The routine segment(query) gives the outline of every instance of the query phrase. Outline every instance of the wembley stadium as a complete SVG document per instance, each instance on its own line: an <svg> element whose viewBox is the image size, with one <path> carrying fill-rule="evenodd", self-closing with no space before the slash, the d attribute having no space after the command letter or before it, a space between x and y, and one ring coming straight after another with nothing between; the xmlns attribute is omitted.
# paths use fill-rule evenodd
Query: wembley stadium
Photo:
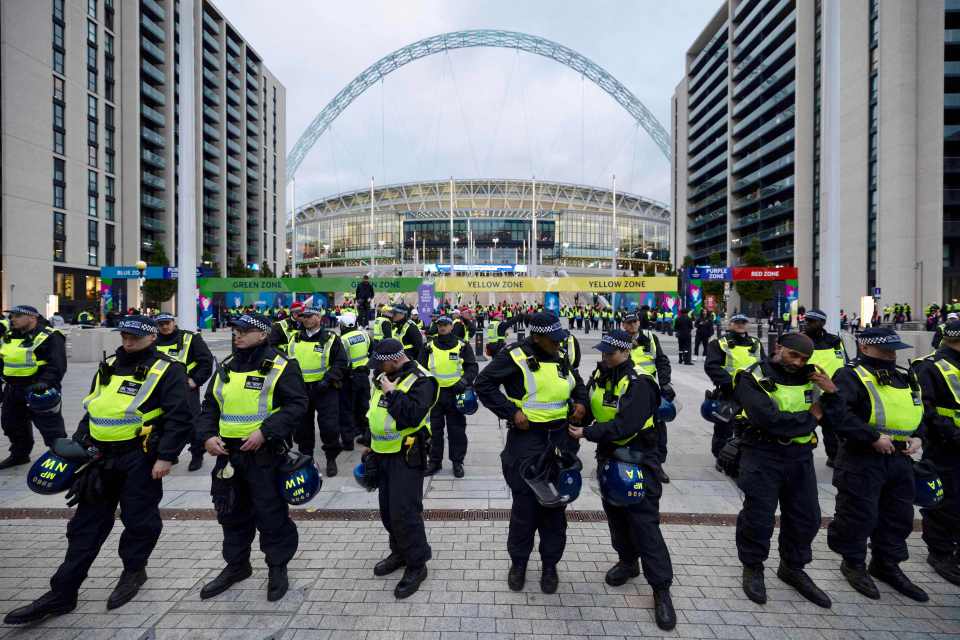
<svg viewBox="0 0 960 640"><path fill-rule="evenodd" d="M669 267L670 255L671 217L668 205L643 196L616 192L616 209L612 190L574 184L508 179L473 179L421 181L339 193L298 207L289 245L295 247L297 269L309 266L333 272L416 273L436 271L529 273L536 269L582 273L610 272L613 245L617 244L618 272L663 271ZM530 237L535 216L536 238ZM618 232L614 235L614 215Z"/></svg>

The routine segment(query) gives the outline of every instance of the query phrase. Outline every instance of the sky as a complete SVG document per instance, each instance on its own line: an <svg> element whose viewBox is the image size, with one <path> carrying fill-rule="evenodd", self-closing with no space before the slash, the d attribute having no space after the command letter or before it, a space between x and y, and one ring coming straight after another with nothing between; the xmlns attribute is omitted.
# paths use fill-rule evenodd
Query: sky
<svg viewBox="0 0 960 640"><path fill-rule="evenodd" d="M650 137L614 99L577 72L548 58L508 49L476 48L456 50L423 58L394 71L354 100L315 144L295 175L296 206L345 191L368 187L372 176L376 185L445 178L537 178L610 188L615 174L618 190L670 202L670 164ZM686 50L721 5L721 0L536 0L432 1L214 0L215 4L261 56L287 90L287 151L291 150L310 122L343 87L379 58L420 39L446 32L473 29L502 29L540 36L572 48L609 72L635 94L669 132L671 97L683 75Z"/></svg>

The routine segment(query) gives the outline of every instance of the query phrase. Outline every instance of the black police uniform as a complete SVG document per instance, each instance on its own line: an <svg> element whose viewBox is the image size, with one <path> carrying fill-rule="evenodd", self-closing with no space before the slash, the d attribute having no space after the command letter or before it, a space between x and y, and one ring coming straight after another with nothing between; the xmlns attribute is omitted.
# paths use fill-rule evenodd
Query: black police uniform
<svg viewBox="0 0 960 640"><path fill-rule="evenodd" d="M356 438L363 435L368 429L367 418L366 414L369 407L370 393L370 372L369 363L354 368L349 360L350 356L348 345L343 341L343 335L348 332L345 328L341 327L339 336L348 362L348 366L343 378L341 388L339 392L339 413L341 425L341 436L343 451L353 451ZM372 345L368 343L368 359ZM358 339L364 337L358 333Z"/></svg>
<svg viewBox="0 0 960 640"><path fill-rule="evenodd" d="M199 416L201 409L200 391L203 385L211 376L215 363L213 355L200 334L178 328L168 335L158 334L155 344L160 347L172 345L177 345L173 352L167 352L172 358L179 359L178 353L182 351L186 333L192 335L185 359L188 366L195 363L194 367L187 372L187 377L195 383L196 388L187 390L187 399L191 413L195 416ZM204 451L203 442L197 435L191 439L189 450L192 456L202 456Z"/></svg>
<svg viewBox="0 0 960 640"><path fill-rule="evenodd" d="M409 319L405 319L399 322L395 322L390 325L391 332L384 331L384 339L393 338L399 341L404 345L409 345L403 350L410 361L418 361L423 349L423 336L419 329Z"/></svg>
<svg viewBox="0 0 960 640"><path fill-rule="evenodd" d="M431 430L430 469L435 471L441 468L444 450L444 433L445 427L449 438L449 458L456 470L458 465L462 467L467 451L468 441L466 430L466 416L456 408L456 396L472 386L478 374L479 370L473 350L468 343L452 334L438 335L430 340L442 350L452 349L457 342L462 342L459 358L463 371L462 377L454 386L440 387L438 400L431 410L430 416ZM419 363L427 369L431 350L429 342L423 350Z"/></svg>
<svg viewBox="0 0 960 640"><path fill-rule="evenodd" d="M300 331L304 328L298 320L294 320L292 316L288 316L287 318L273 323L272 324L268 339L269 345L281 352L285 352L287 346L289 341L288 335L284 332L283 327L284 323L287 327L292 336L293 331Z"/></svg>
<svg viewBox="0 0 960 640"><path fill-rule="evenodd" d="M34 375L25 377L10 376L4 378L2 405L0 409L0 422L4 433L10 441L10 456L4 461L16 464L29 462L34 440L31 423L39 430L45 445L50 446L56 438L67 437L61 410L54 413L35 414L27 407L26 398L33 385L45 385L60 391L63 378L67 369L65 339L62 333L52 329L44 318L38 318L37 326L31 331L23 332L11 328L3 334L2 339L6 341L22 338L26 341L35 340L42 331L51 332L34 351L34 359L45 361Z"/></svg>
<svg viewBox="0 0 960 640"><path fill-rule="evenodd" d="M694 328L694 323L687 313L683 312L678 315L674 322L674 330L677 336L679 353L678 360L680 364L692 365L692 348L692 336Z"/></svg>
<svg viewBox="0 0 960 640"><path fill-rule="evenodd" d="M733 400L733 379L728 371L724 367L726 360L726 353L720 348L718 340L712 340L708 343L705 353L704 370L711 381L720 391L721 397L725 400ZM733 423L715 422L713 428L713 436L711 442L711 451L714 457L718 456L721 449L733 435L734 427ZM745 346L753 348L760 361L765 359L764 351L759 341L747 334L740 334L729 330L725 335L731 346Z"/></svg>
<svg viewBox="0 0 960 640"><path fill-rule="evenodd" d="M535 532L540 534L539 550L543 566L553 567L559 562L565 549L567 524L564 508L547 508L540 505L534 494L521 475L520 470L523 463L540 455L550 446L574 452L579 450L579 443L568 435L565 420L554 423L531 423L528 430L513 429L513 418L518 408L500 389L501 384L509 397L522 398L525 394L523 373L510 356L510 351L517 346L537 360L545 362L560 362L562 366L571 366L562 351L555 356L550 356L537 347L529 336L522 341L509 344L500 351L478 376L474 387L479 400L500 419L507 421L509 428L505 447L501 455L502 469L513 499L507 545L509 555L515 564L525 566L532 551ZM576 383L570 398L576 403L588 406L586 390L576 370L571 367Z"/></svg>
<svg viewBox="0 0 960 640"><path fill-rule="evenodd" d="M634 338L636 344L643 347L648 354L653 349L657 350L654 360L656 371L656 378L661 390L661 395L671 402L675 399L676 394L672 387L672 367L670 361L657 337L649 328L645 331L641 330ZM669 482L669 478L665 473L662 467L666 460L668 451L668 429L666 423L655 416L655 427L657 438L657 453L661 465L658 470L658 474L663 481Z"/></svg>
<svg viewBox="0 0 960 640"><path fill-rule="evenodd" d="M452 334L464 341L469 341L468 339L467 332L469 332L471 338L477 334L477 326L474 321L464 318L460 318L453 323Z"/></svg>
<svg viewBox="0 0 960 640"><path fill-rule="evenodd" d="M274 452L285 442L289 442L296 429L302 422L309 403L298 363L291 359L278 377L272 403L278 410L265 419L259 429L267 442L257 451L240 451L243 440L223 438L229 453L229 461L235 472L227 489L232 498L232 507L219 512L217 518L223 529L223 557L229 570L249 569L251 547L256 531L260 533L260 546L269 567L285 567L295 553L298 543L297 528L289 516L289 506L280 494L277 478L277 467L284 460ZM220 365L227 372L255 372L281 353L266 343L236 351ZM217 371L206 391L198 426L199 435L205 441L219 435L220 407L214 397L215 380L224 373ZM219 459L212 472L214 479L227 461Z"/></svg>
<svg viewBox="0 0 960 640"><path fill-rule="evenodd" d="M804 333L814 342L814 348L817 350L829 349L840 350L844 349L842 338L837 335L829 333L822 329L816 332L809 330ZM834 460L839 447L839 443L836 435L829 427L830 421L826 421L821 427L823 438L824 449L829 460Z"/></svg>
<svg viewBox="0 0 960 640"><path fill-rule="evenodd" d="M339 395L342 391L344 379L349 375L349 362L342 341L334 331L322 328L309 337L305 329L300 331L297 338L298 342L323 344L333 340L329 354L328 368L321 381L305 382L309 403L308 408L294 434L294 440L302 454L314 456L316 440L316 430L320 433L321 446L328 464L327 475L335 475L336 469L330 466L344 448L343 443L353 438L351 425L341 422L339 408L340 404ZM317 429L313 429L315 418Z"/></svg>

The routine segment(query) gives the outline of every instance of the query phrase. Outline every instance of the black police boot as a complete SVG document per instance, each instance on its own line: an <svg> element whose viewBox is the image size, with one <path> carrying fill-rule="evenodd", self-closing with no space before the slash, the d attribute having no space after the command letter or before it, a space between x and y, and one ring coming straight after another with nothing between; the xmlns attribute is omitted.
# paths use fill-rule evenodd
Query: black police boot
<svg viewBox="0 0 960 640"><path fill-rule="evenodd" d="M784 582L791 586L799 593L807 599L818 606L825 608L831 608L832 604L831 600L828 595L817 586L809 576L802 569L792 568L781 562L776 575Z"/></svg>
<svg viewBox="0 0 960 640"><path fill-rule="evenodd" d="M556 565L550 564L543 564L540 581L540 585L542 593L550 594L555 593L558 587L559 581Z"/></svg>
<svg viewBox="0 0 960 640"><path fill-rule="evenodd" d="M347 438L342 440L342 444L341 446L343 451L354 451L355 447L354 439L352 438Z"/></svg>
<svg viewBox="0 0 960 640"><path fill-rule="evenodd" d="M191 459L188 467L188 471L197 471L202 467L203 463L203 452L199 452L191 455Z"/></svg>
<svg viewBox="0 0 960 640"><path fill-rule="evenodd" d="M122 606L134 598L138 592L140 587L147 581L147 575L145 569L137 571L130 571L124 570L121 575L116 586L110 595L107 602L107 609L111 610Z"/></svg>
<svg viewBox="0 0 960 640"><path fill-rule="evenodd" d="M520 591L524 588L527 565L526 563L516 562L512 562L508 574L508 586L513 591Z"/></svg>
<svg viewBox="0 0 960 640"><path fill-rule="evenodd" d="M928 563L942 578L955 585L960 585L960 566L957 562L956 557L952 555L942 555L930 553L927 558Z"/></svg>
<svg viewBox="0 0 960 640"><path fill-rule="evenodd" d="M653 593L654 601L654 613L656 623L660 629L669 631L675 628L677 622L676 615L671 596L668 588L655 589Z"/></svg>
<svg viewBox="0 0 960 640"><path fill-rule="evenodd" d="M287 568L284 564L279 566L270 566L269 569L267 593L268 601L273 602L281 599L286 593L289 587Z"/></svg>
<svg viewBox="0 0 960 640"><path fill-rule="evenodd" d="M864 564L855 565L843 559L840 569L842 573L852 587L861 594L871 599L878 600L880 597L880 593L873 580L868 573Z"/></svg>
<svg viewBox="0 0 960 640"><path fill-rule="evenodd" d="M399 554L391 553L390 555L376 564L374 568L374 575L380 577L388 575L400 568L405 566L406 562Z"/></svg>
<svg viewBox="0 0 960 640"><path fill-rule="evenodd" d="M327 477L333 477L337 475L338 471L338 467L335 458L328 457L326 460L326 464L325 471Z"/></svg>
<svg viewBox="0 0 960 640"><path fill-rule="evenodd" d="M430 461L424 471L423 476L432 476L442 469L442 463L438 462Z"/></svg>
<svg viewBox="0 0 960 640"><path fill-rule="evenodd" d="M767 603L767 597L764 580L763 566L762 565L744 565L742 576L742 587L744 592L751 601L761 605Z"/></svg>
<svg viewBox="0 0 960 640"><path fill-rule="evenodd" d="M0 470L9 468L29 463L30 461L30 456L17 456L11 455L0 462Z"/></svg>
<svg viewBox="0 0 960 640"><path fill-rule="evenodd" d="M929 598L928 594L922 589L913 583L902 571L897 564L877 561L876 559L871 559L868 571L873 577L886 583L901 594L918 602L927 602Z"/></svg>
<svg viewBox="0 0 960 640"><path fill-rule="evenodd" d="M606 583L611 586L620 586L624 584L631 578L637 577L640 573L640 569L638 560L627 562L620 560L606 573L605 578Z"/></svg>
<svg viewBox="0 0 960 640"><path fill-rule="evenodd" d="M4 624L18 625L39 621L49 616L63 615L72 611L77 607L77 600L75 595L71 597L56 593L51 591L44 594L32 603L8 612L4 618Z"/></svg>
<svg viewBox="0 0 960 640"><path fill-rule="evenodd" d="M464 467L462 463L458 463L454 462L453 465L453 474L455 478L463 478L465 474Z"/></svg>
<svg viewBox="0 0 960 640"><path fill-rule="evenodd" d="M200 595L201 599L208 599L217 596L225 591L234 584L244 580L252 575L252 568L248 562L241 565L228 565L221 571L219 575L201 589Z"/></svg>
<svg viewBox="0 0 960 640"><path fill-rule="evenodd" d="M408 597L417 592L421 583L426 579L428 572L426 566L425 565L418 567L407 567L401 579L396 586L394 590L394 594L397 599L403 599Z"/></svg>
<svg viewBox="0 0 960 640"><path fill-rule="evenodd" d="M671 480L669 476L662 467L663 466L658 466L655 471L656 479L662 484L668 484Z"/></svg>

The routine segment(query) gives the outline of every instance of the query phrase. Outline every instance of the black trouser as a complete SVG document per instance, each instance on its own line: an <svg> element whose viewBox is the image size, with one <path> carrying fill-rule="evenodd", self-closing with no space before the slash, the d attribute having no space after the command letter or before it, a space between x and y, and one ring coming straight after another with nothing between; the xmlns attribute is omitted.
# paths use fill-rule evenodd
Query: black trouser
<svg viewBox="0 0 960 640"><path fill-rule="evenodd" d="M368 367L361 367L350 371L343 381L343 385L339 392L339 412L341 427L341 439L344 445L349 445L358 436L366 432L368 428L366 415L369 405L370 390L369 371Z"/></svg>
<svg viewBox="0 0 960 640"><path fill-rule="evenodd" d="M724 446L733 435L733 423L713 422L713 433L711 441L711 451L713 456L717 457Z"/></svg>
<svg viewBox="0 0 960 640"><path fill-rule="evenodd" d="M260 546L268 566L286 566L298 548L298 534L296 526L289 516L289 506L280 494L276 468L282 459L266 449L255 452L232 452L229 458L235 472L231 480L235 497L232 509L226 514L218 514L218 520L223 530L223 557L228 565L244 565L249 563L253 539L256 533L260 533ZM226 463L225 457L219 457L211 475L216 475ZM239 447L240 439L234 443L228 442L228 447L232 450Z"/></svg>
<svg viewBox="0 0 960 640"><path fill-rule="evenodd" d="M868 538L871 544L873 558L885 563L898 563L908 559L907 539L912 531L914 510L913 503L915 492L912 459L898 451L889 455L879 454L871 450L855 451L846 446L839 451L833 479L837 491L835 516L828 529L828 547L850 563L861 564L865 562Z"/></svg>
<svg viewBox="0 0 960 640"><path fill-rule="evenodd" d="M945 455L931 456L925 453L924 458L933 458L941 481L943 485L944 495L942 503L933 509L921 509L923 528L922 537L930 553L945 556L960 553L960 457L954 448L952 455L949 451Z"/></svg>
<svg viewBox="0 0 960 640"><path fill-rule="evenodd" d="M682 364L689 364L692 362L691 357L691 334L677 334L679 353L679 357L678 362Z"/></svg>
<svg viewBox="0 0 960 640"><path fill-rule="evenodd" d="M695 341L693 354L696 356L699 356L701 347L702 345L704 357L706 354L707 345L713 334L705 334L697 333L695 337Z"/></svg>
<svg viewBox="0 0 960 640"><path fill-rule="evenodd" d="M163 494L162 481L152 479L151 474L155 459L144 454L138 441L127 452L106 458L100 471L103 486L102 499L94 503L81 500L74 515L69 521L66 534L68 545L65 559L50 581L51 590L71 599L75 597L90 568L114 526L116 508L120 506L120 518L124 528L119 540L118 552L126 571L138 571L144 568L157 542L163 526L158 507Z"/></svg>
<svg viewBox="0 0 960 640"><path fill-rule="evenodd" d="M302 454L313 455L315 451L316 435L314 424L318 428L322 445L321 447L327 459L335 459L342 450L341 437L341 432L338 390L325 385L321 382L307 382L308 409L294 435L294 440Z"/></svg>
<svg viewBox="0 0 960 640"><path fill-rule="evenodd" d="M187 390L187 402L192 415L199 416L201 411L200 388ZM202 455L205 451L204 443L200 436L197 423L195 423L194 433L189 444L189 451L191 455Z"/></svg>
<svg viewBox="0 0 960 640"><path fill-rule="evenodd" d="M739 559L745 565L760 565L768 558L778 504L781 512L779 543L780 556L784 564L793 568L801 568L812 560L812 544L822 522L812 450L795 457L786 451L782 454L751 446L743 446L737 484L744 493L744 502L737 519L736 540ZM784 449L793 449L801 445L786 445Z"/></svg>
<svg viewBox="0 0 960 640"><path fill-rule="evenodd" d="M50 447L55 439L66 437L64 422L60 410L53 414L41 414L32 412L27 406L26 397L29 384L7 382L4 386L2 407L0 407L0 424L4 433L10 441L9 451L13 457L29 457L34 444L31 421L39 430L45 444Z"/></svg>
<svg viewBox="0 0 960 640"><path fill-rule="evenodd" d="M427 541L422 513L423 509L423 467L421 459L406 461L407 456L401 452L395 454L377 454L378 486L378 493L381 521L388 533L391 553L401 556L409 567L417 568L425 565L433 554Z"/></svg>
<svg viewBox="0 0 960 640"><path fill-rule="evenodd" d="M462 464L466 455L468 443L466 432L466 417L456 407L456 395L450 387L440 389L438 400L430 411L431 437L430 462L439 466L442 462L444 450L444 426L449 438L449 458L451 462Z"/></svg>
<svg viewBox="0 0 960 640"><path fill-rule="evenodd" d="M835 432L829 427L821 424L822 440L826 454L829 459L835 459L839 448L839 441Z"/></svg>
<svg viewBox="0 0 960 640"><path fill-rule="evenodd" d="M662 494L662 487L656 477L655 470L649 466L644 466L644 485L646 493L643 500L638 504L627 507L614 506L602 500L603 509L606 514L613 547L618 554L620 561L631 563L639 558L645 579L655 589L667 588L672 584L673 572L669 551L660 530L659 501ZM598 469L602 466L598 460Z"/></svg>

